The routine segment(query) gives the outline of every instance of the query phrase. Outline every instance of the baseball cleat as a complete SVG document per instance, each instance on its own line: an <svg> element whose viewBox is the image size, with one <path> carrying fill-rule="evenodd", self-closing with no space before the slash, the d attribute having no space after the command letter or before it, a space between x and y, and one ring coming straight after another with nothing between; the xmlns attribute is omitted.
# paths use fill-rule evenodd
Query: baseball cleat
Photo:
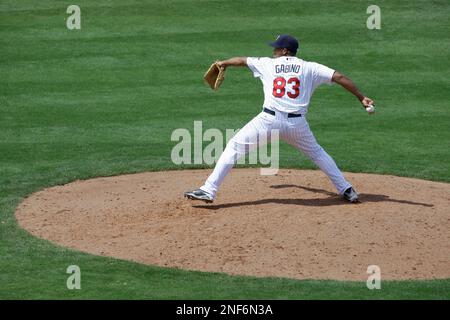
<svg viewBox="0 0 450 320"><path fill-rule="evenodd" d="M214 199L214 197L210 194L200 189L196 189L196 190L185 192L184 195L186 197L189 199L194 200L199 200L203 201L207 203L212 203Z"/></svg>
<svg viewBox="0 0 450 320"><path fill-rule="evenodd" d="M351 187L348 187L343 194L343 198L349 202L354 203L355 203L359 202L358 195L355 190Z"/></svg>

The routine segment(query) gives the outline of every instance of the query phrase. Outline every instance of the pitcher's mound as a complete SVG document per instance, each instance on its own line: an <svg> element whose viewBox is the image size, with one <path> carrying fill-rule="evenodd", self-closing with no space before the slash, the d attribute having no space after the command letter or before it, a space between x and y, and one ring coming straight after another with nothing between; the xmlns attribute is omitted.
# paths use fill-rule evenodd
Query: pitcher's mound
<svg viewBox="0 0 450 320"><path fill-rule="evenodd" d="M66 185L49 188L31 195L18 208L16 214L19 224L34 235L64 246L95 254L115 257L153 265L245 275L289 277L299 279L330 279L366 281L368 265L380 266L382 279L425 279L450 277L450 184L390 176L346 173L346 176L360 194L361 204L344 203L335 193L331 184L322 172L302 170L280 170L276 176L261 176L258 169L233 169L223 185L214 204L205 204L184 199L183 192L199 187L212 170L197 170L154 172L78 181Z"/></svg>

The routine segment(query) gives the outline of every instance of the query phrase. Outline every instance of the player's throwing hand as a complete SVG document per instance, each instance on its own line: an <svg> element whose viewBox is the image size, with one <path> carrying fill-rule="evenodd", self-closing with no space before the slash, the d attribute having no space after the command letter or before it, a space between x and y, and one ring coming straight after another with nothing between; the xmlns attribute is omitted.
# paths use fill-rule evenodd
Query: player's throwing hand
<svg viewBox="0 0 450 320"><path fill-rule="evenodd" d="M367 97L364 97L361 102L364 107L366 108L370 106L373 106L374 105L374 101L371 99Z"/></svg>

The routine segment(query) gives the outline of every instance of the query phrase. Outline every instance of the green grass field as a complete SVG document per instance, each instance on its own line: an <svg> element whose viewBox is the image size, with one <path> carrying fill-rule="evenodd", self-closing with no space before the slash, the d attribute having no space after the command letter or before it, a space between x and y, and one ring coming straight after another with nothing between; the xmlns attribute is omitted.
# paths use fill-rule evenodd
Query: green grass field
<svg viewBox="0 0 450 320"><path fill-rule="evenodd" d="M203 128L239 128L260 111L263 98L261 83L246 69L230 69L221 91L213 92L202 83L202 75L212 61L233 56L269 56L272 49L265 44L281 33L289 33L300 38L300 57L325 64L351 77L364 93L376 101L378 114L369 118L355 98L337 86L323 86L317 90L310 106L309 122L319 142L345 171L390 174L450 182L449 160L450 156L450 41L449 0L377 1L382 13L381 30L367 30L366 25L368 1L211 1L187 0L169 1L103 0L95 1L1 0L0 8L0 299L59 299L63 298L150 299L450 299L450 279L430 281L383 281L381 290L368 290L365 283L330 281L299 281L287 279L240 277L153 267L75 252L33 237L16 225L14 209L25 196L42 188L81 179L135 172L202 167L195 165L179 167L172 164L170 135L175 128L193 129L193 120L203 120ZM281 145L281 167L314 168L313 164L291 147ZM66 267L74 263L82 269L82 289L70 291L66 287ZM81 6L81 30L66 29L67 8L71 3Z"/></svg>

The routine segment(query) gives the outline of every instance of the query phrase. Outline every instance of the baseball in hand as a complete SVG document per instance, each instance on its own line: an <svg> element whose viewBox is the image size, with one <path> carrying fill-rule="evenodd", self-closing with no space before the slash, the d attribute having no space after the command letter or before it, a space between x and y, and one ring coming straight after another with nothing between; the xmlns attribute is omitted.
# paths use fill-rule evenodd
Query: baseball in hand
<svg viewBox="0 0 450 320"><path fill-rule="evenodd" d="M369 114L373 114L375 111L375 107L372 105L371 105L367 107L366 110Z"/></svg>

